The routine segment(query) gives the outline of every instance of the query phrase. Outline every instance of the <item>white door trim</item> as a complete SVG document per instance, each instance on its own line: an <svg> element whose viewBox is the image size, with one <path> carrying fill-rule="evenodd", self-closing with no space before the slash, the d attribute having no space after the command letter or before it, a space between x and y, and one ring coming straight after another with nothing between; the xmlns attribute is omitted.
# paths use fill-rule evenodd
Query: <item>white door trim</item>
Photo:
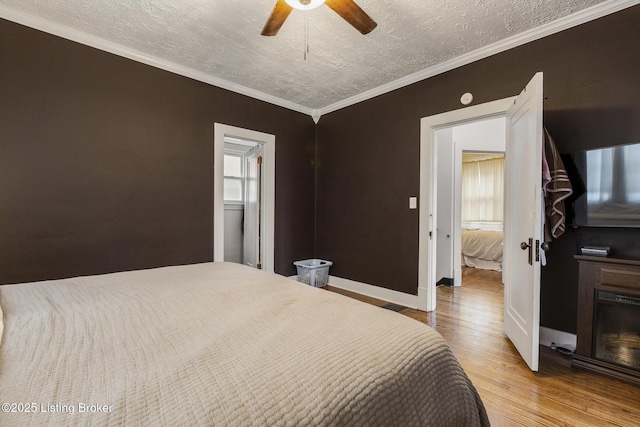
<svg viewBox="0 0 640 427"><path fill-rule="evenodd" d="M213 260L217 262L224 261L224 161L223 163L225 137L237 138L252 141L263 145L263 165L264 179L262 184L264 197L264 208L261 213L264 226L262 238L263 270L274 272L274 239L275 195L275 136L269 134L214 122L214 151L213 155L214 173L214 196L213 237Z"/></svg>
<svg viewBox="0 0 640 427"><path fill-rule="evenodd" d="M418 296L418 310L433 311L436 307L436 292L435 261L436 235L435 231L437 223L435 202L437 198L437 163L435 137L435 133L437 129L456 125L475 120L505 115L508 108L513 102L515 96L447 112L427 117L421 119L420 160L420 194L419 233Z"/></svg>

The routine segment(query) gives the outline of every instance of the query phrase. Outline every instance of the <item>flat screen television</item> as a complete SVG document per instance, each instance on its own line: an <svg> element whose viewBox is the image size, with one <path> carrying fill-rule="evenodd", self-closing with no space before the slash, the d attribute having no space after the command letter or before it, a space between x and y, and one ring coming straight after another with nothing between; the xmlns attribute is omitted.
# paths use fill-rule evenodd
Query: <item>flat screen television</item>
<svg viewBox="0 0 640 427"><path fill-rule="evenodd" d="M566 168L574 189L573 202L569 209L567 221L570 225L577 226L600 227L640 227L640 143L609 147L573 153L563 157Z"/></svg>

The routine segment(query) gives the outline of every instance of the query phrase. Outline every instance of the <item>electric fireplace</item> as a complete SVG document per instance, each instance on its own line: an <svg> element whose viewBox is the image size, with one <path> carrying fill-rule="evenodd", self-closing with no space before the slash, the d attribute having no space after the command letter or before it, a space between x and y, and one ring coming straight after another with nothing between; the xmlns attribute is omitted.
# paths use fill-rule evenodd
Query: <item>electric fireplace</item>
<svg viewBox="0 0 640 427"><path fill-rule="evenodd" d="M640 261L588 256L576 256L580 266L579 275L577 348L572 360L572 366L611 376L629 382L640 385Z"/></svg>
<svg viewBox="0 0 640 427"><path fill-rule="evenodd" d="M592 357L598 360L633 369L640 371L640 296L600 290L595 290L595 297Z"/></svg>

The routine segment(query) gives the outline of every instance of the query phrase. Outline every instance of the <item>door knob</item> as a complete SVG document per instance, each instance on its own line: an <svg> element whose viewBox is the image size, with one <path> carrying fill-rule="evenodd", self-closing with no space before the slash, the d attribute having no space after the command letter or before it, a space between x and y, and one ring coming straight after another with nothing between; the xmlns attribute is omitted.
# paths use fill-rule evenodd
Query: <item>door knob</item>
<svg viewBox="0 0 640 427"><path fill-rule="evenodd" d="M528 248L528 263L533 266L533 258L532 253L533 239L529 237L528 242L529 243L523 242L521 242L520 246L522 250L527 250ZM536 260L538 260L538 255L536 252Z"/></svg>

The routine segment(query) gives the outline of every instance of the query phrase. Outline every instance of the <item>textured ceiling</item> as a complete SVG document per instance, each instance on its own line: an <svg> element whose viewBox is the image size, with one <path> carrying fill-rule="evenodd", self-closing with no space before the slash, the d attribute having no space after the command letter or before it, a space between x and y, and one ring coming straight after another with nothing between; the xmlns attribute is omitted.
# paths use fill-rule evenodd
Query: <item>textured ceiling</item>
<svg viewBox="0 0 640 427"><path fill-rule="evenodd" d="M304 112L322 112L366 92L462 56L598 4L603 0L359 0L358 4L378 23L378 28L364 37L325 5L307 12L310 52L304 61L305 12L294 9L276 37L263 37L260 33L275 4L272 0L0 0L0 16L66 36L85 35L98 47L112 45L118 48L104 50L133 52L129 57L152 58L145 62L176 64L183 73L246 93ZM604 3L622 3L617 0L610 0ZM176 66L164 68L176 70Z"/></svg>

